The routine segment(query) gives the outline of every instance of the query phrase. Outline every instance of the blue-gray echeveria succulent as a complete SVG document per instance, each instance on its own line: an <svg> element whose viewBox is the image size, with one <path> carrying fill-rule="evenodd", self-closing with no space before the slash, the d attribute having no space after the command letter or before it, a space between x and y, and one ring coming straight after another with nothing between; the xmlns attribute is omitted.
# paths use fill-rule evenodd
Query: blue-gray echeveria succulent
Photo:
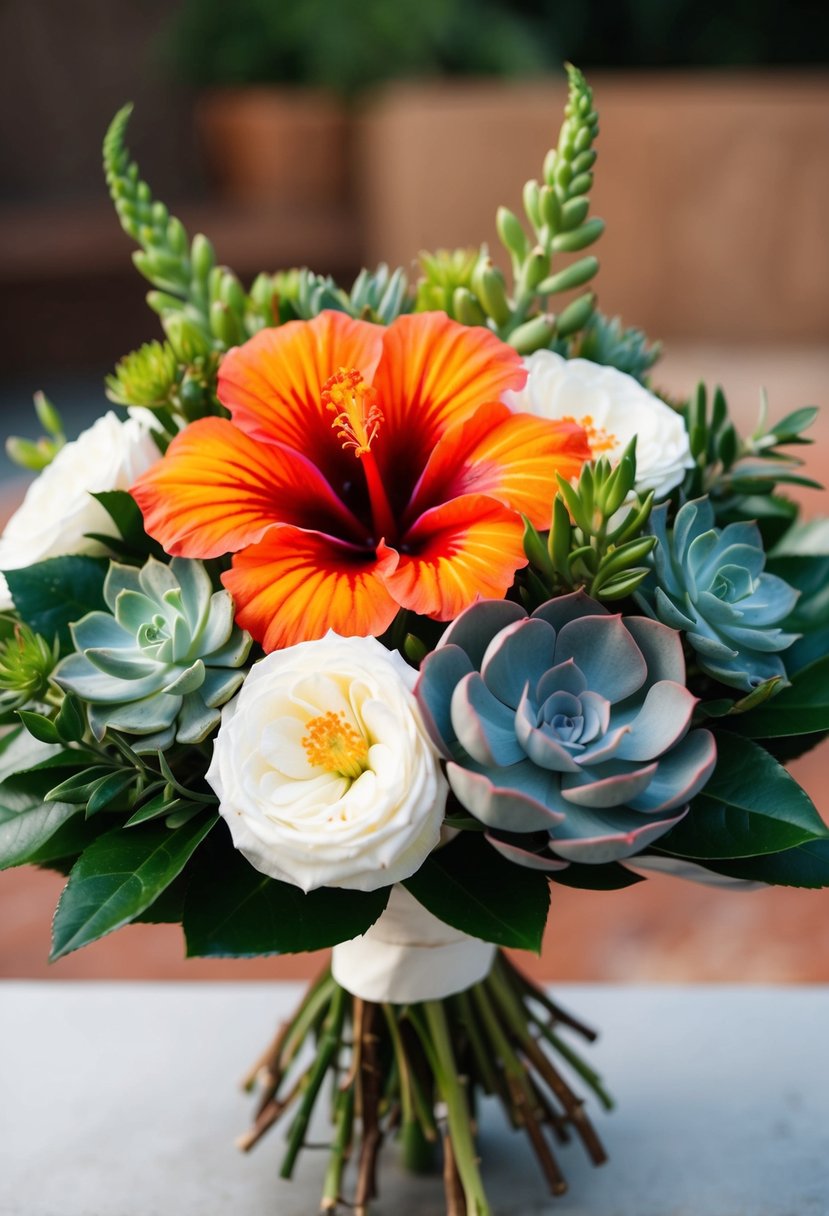
<svg viewBox="0 0 829 1216"><path fill-rule="evenodd" d="M234 625L234 603L227 590L215 591L203 563L174 557L169 566L151 557L141 569L112 562L104 584L104 598L110 612L93 611L70 627L76 651L59 663L54 676L57 683L89 703L90 727L100 739L108 727L142 737L135 750L147 752L168 746L175 740L181 743L200 743L220 722L220 707L236 692L245 677L240 669L250 650L251 637Z"/></svg>
<svg viewBox="0 0 829 1216"><path fill-rule="evenodd" d="M778 627L792 610L799 593L781 578L764 572L766 557L759 528L753 522L734 522L721 529L716 527L713 507L707 497L686 503L677 513L671 534L667 528L667 504L653 509L650 525L659 542L653 553L654 581L648 583L637 598L644 608L670 627L685 632L689 644L694 648L700 669L725 684L748 692L773 677L787 676L780 653L798 637Z"/></svg>
<svg viewBox="0 0 829 1216"><path fill-rule="evenodd" d="M684 816L690 799L705 785L717 758L712 733L689 727L696 699L685 687L685 665L679 634L651 618L613 615L581 591L546 602L529 617L521 607L508 601L481 601L463 612L444 634L437 649L424 659L415 692L428 728L447 761L447 778L460 803L489 829L490 842L513 861L537 868L554 869L569 861L597 864L628 858L656 840ZM542 853L532 844L494 834L548 833Z"/></svg>

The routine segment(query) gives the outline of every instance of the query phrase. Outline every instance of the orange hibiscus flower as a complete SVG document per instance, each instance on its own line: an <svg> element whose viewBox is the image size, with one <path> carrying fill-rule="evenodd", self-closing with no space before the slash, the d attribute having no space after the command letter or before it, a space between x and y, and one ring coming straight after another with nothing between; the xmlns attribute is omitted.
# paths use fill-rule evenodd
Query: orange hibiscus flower
<svg viewBox="0 0 829 1216"><path fill-rule="evenodd" d="M148 530L170 554L205 559L233 553L232 568L222 578L237 603L237 621L270 650L322 636L329 628L344 635L380 635L401 607L438 619L450 619L479 598L503 598L524 558L522 512L538 526L548 525L556 472L572 477L591 454L580 426L512 413L499 399L504 390L520 388L526 377L518 354L485 329L463 327L439 312L402 316L387 328L327 311L310 322L297 321L263 331L226 355L220 367L218 393L232 419L209 418L193 423L174 439L165 455L133 488Z"/></svg>

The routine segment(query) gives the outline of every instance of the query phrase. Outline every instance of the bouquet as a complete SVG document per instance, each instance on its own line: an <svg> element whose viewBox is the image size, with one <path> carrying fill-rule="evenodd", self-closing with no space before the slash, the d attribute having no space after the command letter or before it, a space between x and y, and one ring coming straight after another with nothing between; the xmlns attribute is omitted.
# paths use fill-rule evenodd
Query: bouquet
<svg viewBox="0 0 829 1216"><path fill-rule="evenodd" d="M577 1089L612 1101L570 1037L594 1035L517 969L502 948L539 950L554 887L623 888L657 872L709 883L829 885L829 828L783 765L829 732L826 530L800 520L785 487L808 484L793 453L816 411L804 408L740 436L719 389L674 402L649 384L659 348L596 310L594 245L604 224L589 214L598 118L586 79L573 67L559 141L524 191L524 217L501 207L496 218L506 272L482 249L424 253L413 285L402 269L363 271L349 291L307 269L261 273L248 288L152 196L124 146L129 107L117 114L103 144L107 183L164 334L123 358L105 383L114 410L68 443L57 410L40 394L41 442L9 441L12 454L38 474L0 541L5 580L0 653L0 866L45 865L69 875L52 926L55 959L135 920L182 923L188 955L248 956L333 948L333 957L248 1078L261 1092L246 1150L280 1119L287 1125L282 1175L290 1177L318 1100L330 1085L332 1129L321 1207L369 1209L381 1142L396 1135L415 1170L442 1154L447 1213L489 1213L475 1137L476 1107L488 1094L528 1138L552 1194L566 1190L556 1148L575 1132L596 1164L605 1156Z"/></svg>

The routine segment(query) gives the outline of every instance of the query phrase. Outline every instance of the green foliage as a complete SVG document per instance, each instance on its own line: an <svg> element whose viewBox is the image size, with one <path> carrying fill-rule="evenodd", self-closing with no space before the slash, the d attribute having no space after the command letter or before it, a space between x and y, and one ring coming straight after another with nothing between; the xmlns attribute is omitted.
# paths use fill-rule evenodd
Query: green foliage
<svg viewBox="0 0 829 1216"><path fill-rule="evenodd" d="M96 540L106 545L116 557L127 563L143 565L150 555L164 561L165 556L162 546L146 533L141 512L134 498L126 491L113 490L94 493L93 497L102 505L112 520L118 532L118 537L101 534L89 534L90 539Z"/></svg>
<svg viewBox="0 0 829 1216"><path fill-rule="evenodd" d="M645 334L637 328L623 328L619 317L608 318L599 311L595 311L572 352L574 356L582 357L600 365L610 366L633 377L643 384L647 382L647 373L660 357L661 347L659 343L650 344Z"/></svg>
<svg viewBox="0 0 829 1216"><path fill-rule="evenodd" d="M798 736L829 731L829 656L825 654L793 675L790 686L781 690L774 698L740 718L733 728L753 738L767 740L779 737Z"/></svg>
<svg viewBox="0 0 829 1216"><path fill-rule="evenodd" d="M695 465L687 474L682 487L683 498L697 498L708 493L715 508L718 522L730 522L737 518L755 518L752 509L757 497L772 496L780 484L820 488L817 483L794 472L803 462L782 448L811 443L802 434L814 421L818 410L811 407L796 410L771 427L766 424L767 404L764 396L758 422L753 433L746 438L740 436L730 416L723 389L717 387L710 399L704 384L700 383L691 399L681 408ZM790 513L785 519L791 523Z"/></svg>
<svg viewBox="0 0 829 1216"><path fill-rule="evenodd" d="M49 640L56 639L62 654L73 649L69 625L91 611L105 608L103 588L108 566L108 560L86 556L53 557L29 567L8 571L6 576L16 609L23 622L34 632Z"/></svg>
<svg viewBox="0 0 829 1216"><path fill-rule="evenodd" d="M624 865L617 862L589 865L573 863L565 869L551 873L549 877L554 883L575 889L586 890L620 890L646 880L644 876L633 872Z"/></svg>
<svg viewBox="0 0 829 1216"><path fill-rule="evenodd" d="M10 461L30 471L39 472L51 462L66 442L65 430L59 412L43 392L35 392L34 397L34 407L39 421L46 433L35 442L16 436L10 436L6 441L6 451Z"/></svg>
<svg viewBox="0 0 829 1216"><path fill-rule="evenodd" d="M96 940L133 920L147 909L181 872L189 859L215 824L216 818L212 814L171 831L163 826L149 824L128 833L118 827L100 837L86 849L72 869L53 921L52 961Z"/></svg>
<svg viewBox="0 0 829 1216"><path fill-rule="evenodd" d="M583 587L592 597L611 601L629 597L649 574L649 566L641 564L655 546L656 538L641 535L652 508L653 494L652 490L634 506L629 506L622 518L614 518L630 499L636 476L635 443L633 439L616 465L612 465L607 457L584 465L576 486L558 476L559 490L553 505L551 528L545 539L525 518L524 548L531 567L526 589L528 600L541 603L555 595Z"/></svg>
<svg viewBox="0 0 829 1216"><path fill-rule="evenodd" d="M829 887L829 839L811 840L780 852L762 856L732 859L706 863L706 868L718 873L746 881L813 889Z"/></svg>
<svg viewBox="0 0 829 1216"><path fill-rule="evenodd" d="M514 865L501 856L477 833L463 832L449 845L432 853L417 873L403 884L419 902L443 922L471 935L503 946L540 952L549 904L549 888L546 874Z"/></svg>
<svg viewBox="0 0 829 1216"><path fill-rule="evenodd" d="M693 800L689 814L659 842L659 851L672 855L705 861L720 858L752 857L777 853L811 841L829 839L829 832L807 794L776 760L764 749L751 741L725 731L717 733L717 767L702 792ZM741 721L750 720L747 714Z"/></svg>
<svg viewBox="0 0 829 1216"><path fill-rule="evenodd" d="M220 833L200 855L194 867L185 902L183 924L189 956L227 956L246 957L264 954L296 953L324 948L364 933L382 913L389 897L389 887L370 892L323 888L305 894L300 888L263 875L233 848L225 833Z"/></svg>
<svg viewBox="0 0 829 1216"><path fill-rule="evenodd" d="M264 0L240 0L231 8L219 0L187 0L178 7L169 38L176 77L204 86L276 82L316 86L349 97L398 76L419 78L443 74L520 75L538 72L550 64L549 53L525 22L500 0L397 0L393 6L386 0L309 0L293 5Z"/></svg>

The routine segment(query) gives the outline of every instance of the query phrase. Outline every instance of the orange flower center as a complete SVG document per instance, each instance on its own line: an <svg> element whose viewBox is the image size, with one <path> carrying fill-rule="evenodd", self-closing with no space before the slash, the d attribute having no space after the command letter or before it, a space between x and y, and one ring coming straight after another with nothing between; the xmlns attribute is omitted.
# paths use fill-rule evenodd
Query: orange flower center
<svg viewBox="0 0 829 1216"><path fill-rule="evenodd" d="M362 374L358 369L341 368L324 383L322 394L322 404L335 415L331 426L337 428L344 450L353 449L356 456L362 457L368 454L384 417L379 405L376 390L364 381Z"/></svg>
<svg viewBox="0 0 829 1216"><path fill-rule="evenodd" d="M607 432L601 427L596 426L591 415L586 415L578 419L569 416L562 419L563 422L574 423L582 427L585 432L592 456L594 459L606 452L612 451L618 442L617 437L612 433Z"/></svg>
<svg viewBox="0 0 829 1216"><path fill-rule="evenodd" d="M307 733L301 740L310 764L347 778L356 779L368 768L368 744L362 734L348 723L343 712L329 711L307 721Z"/></svg>

